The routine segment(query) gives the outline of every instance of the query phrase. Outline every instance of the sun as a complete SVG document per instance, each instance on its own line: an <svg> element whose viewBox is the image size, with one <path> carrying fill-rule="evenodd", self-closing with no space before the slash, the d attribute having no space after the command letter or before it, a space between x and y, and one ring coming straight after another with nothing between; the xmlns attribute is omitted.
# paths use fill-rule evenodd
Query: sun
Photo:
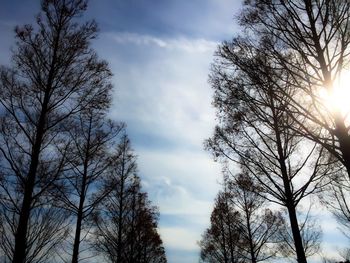
<svg viewBox="0 0 350 263"><path fill-rule="evenodd" d="M350 112L350 70L343 70L333 82L332 88L322 88L320 91L320 95L322 102L328 111L335 113L336 112L340 113L346 120Z"/></svg>

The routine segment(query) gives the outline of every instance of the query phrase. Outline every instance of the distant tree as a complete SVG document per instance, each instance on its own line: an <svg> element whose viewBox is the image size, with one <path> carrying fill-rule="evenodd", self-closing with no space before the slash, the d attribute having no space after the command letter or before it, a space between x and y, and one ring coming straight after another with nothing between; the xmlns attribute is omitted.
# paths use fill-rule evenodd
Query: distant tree
<svg viewBox="0 0 350 263"><path fill-rule="evenodd" d="M349 248L345 248L344 250L339 252L339 255L342 260L331 258L327 256L322 256L322 263L350 263L350 250Z"/></svg>
<svg viewBox="0 0 350 263"><path fill-rule="evenodd" d="M329 186L321 193L319 195L321 201L330 211L334 216L337 221L340 225L340 229L346 237L350 239L350 200L349 202L350 194L350 182L349 178L345 172L336 168L336 178L334 175L333 178L334 178Z"/></svg>
<svg viewBox="0 0 350 263"><path fill-rule="evenodd" d="M242 219L240 214L229 206L227 193L220 192L217 196L210 220L210 227L205 231L199 244L201 250L200 255L202 262L215 263L235 263L244 262L240 250L239 242L241 242L241 233L238 224Z"/></svg>
<svg viewBox="0 0 350 263"><path fill-rule="evenodd" d="M276 245L283 242L278 235L282 230L285 225L284 219L280 212L274 212L267 208L266 207L266 199L262 197L259 193L263 189L249 175L249 173L241 173L232 180L227 177L226 181L228 189L230 205L239 212L241 216L241 221L237 222L239 229L242 241L238 243L242 256L246 261L254 263L267 260L276 257L279 247Z"/></svg>
<svg viewBox="0 0 350 263"><path fill-rule="evenodd" d="M117 150L112 157L112 162L109 168L109 176L104 185L109 189L111 184L113 186L112 190L104 201L100 204L98 212L95 215L95 221L96 229L94 235L95 239L94 243L97 251L103 253L108 261L114 263L167 263L165 253L160 236L157 231L157 227L158 213L156 208L151 206L146 193L143 193L140 188L140 180L137 173L136 161L131 149L129 140L125 135L116 149Z"/></svg>
<svg viewBox="0 0 350 263"><path fill-rule="evenodd" d="M268 56L253 49L249 49L249 45L245 41L238 37L229 42L225 42L219 47L210 79L215 92L214 97L214 105L217 109L219 122L213 137L207 141L207 147L218 157L230 160L237 163L251 174L262 188L261 195L269 200L287 208L297 256L300 263L306 262L306 258L298 221L296 208L300 201L309 195L318 191L326 183L323 179L329 172L328 160L323 153L323 149L301 137L297 131L299 124L303 122L304 116L298 115L291 117L287 110L295 91L291 84L281 81L281 78L290 79L289 72L279 68L271 68Z"/></svg>
<svg viewBox="0 0 350 263"><path fill-rule="evenodd" d="M2 67L0 71L0 111L1 119L0 128L1 178L1 212L7 211L1 215L1 220L8 221L1 230L12 248L12 263L20 263L29 262L34 255L41 257L47 252L43 249L39 252L33 252L32 248L31 236L34 232L32 222L36 209L41 209L45 214L48 210L43 208L53 205L47 194L52 186L60 177L64 168L67 145L59 143L62 131L69 119L79 111L91 106L104 108L110 104L110 80L111 74L106 62L98 59L96 53L90 49L90 41L96 37L97 27L94 21L86 22L80 25L74 21L86 10L86 0L43 0L41 4L42 13L37 17L37 26L26 25L16 28L16 48L13 53L12 62L13 68ZM53 228L45 238L47 243L57 232ZM44 204L43 200L44 195L48 199ZM35 227L40 227L42 223L37 223Z"/></svg>
<svg viewBox="0 0 350 263"><path fill-rule="evenodd" d="M134 262L139 263L143 262L154 263L166 263L165 251L163 245L163 243L157 231L157 229L159 214L157 208L151 205L150 201L148 200L147 193L137 191L139 184L136 184L134 190L136 190L132 196L131 213L130 219L128 221L128 227L130 228L127 239L127 243L130 244L125 254L129 258L127 262Z"/></svg>
<svg viewBox="0 0 350 263"><path fill-rule="evenodd" d="M201 259L205 262L250 262L254 263L264 261L273 258L277 255L278 244L282 241L279 234L284 227L284 220L280 213L272 211L266 208L266 200L258 194L259 188L247 174L241 174L232 180L226 175L224 178L224 190L218 194L211 218L211 224L209 229L207 229L200 242L201 252Z"/></svg>

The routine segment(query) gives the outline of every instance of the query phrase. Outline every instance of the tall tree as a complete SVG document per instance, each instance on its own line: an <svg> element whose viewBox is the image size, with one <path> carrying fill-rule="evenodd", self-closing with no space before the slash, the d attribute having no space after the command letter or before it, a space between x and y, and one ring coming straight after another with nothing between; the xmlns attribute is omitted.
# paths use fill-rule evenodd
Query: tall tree
<svg viewBox="0 0 350 263"><path fill-rule="evenodd" d="M110 167L109 176L105 183L108 190L112 184L113 186L112 190L103 203L101 203L98 211L95 215L96 232L95 233L95 245L98 251L102 252L107 260L113 263L167 263L165 253L160 236L157 231L157 224L158 216L157 209L151 206L146 193L143 193L140 188L140 180L137 173L136 161L131 149L129 139L124 135L112 158L113 161Z"/></svg>
<svg viewBox="0 0 350 263"><path fill-rule="evenodd" d="M105 61L101 61L90 47L90 41L96 37L97 27L95 21L89 21L80 25L74 20L81 16L87 6L85 0L44 0L41 4L41 13L37 18L37 26L26 25L16 28L16 48L13 53L12 62L14 67L10 68L1 67L0 82L1 127L0 140L1 164L6 173L3 177L2 190L6 198L12 202L12 212L16 222L12 227L14 235L13 263L25 263L28 257L28 236L32 211L37 205L36 200L46 192L59 177L64 166L64 157L54 153L65 152L64 148L56 152L52 146L53 141L59 140L64 122L68 122L70 117L91 104L103 108L110 104L109 93L111 86L109 81L111 74ZM10 230L7 235L12 235Z"/></svg>
<svg viewBox="0 0 350 263"><path fill-rule="evenodd" d="M287 110L289 115L299 124L296 130L300 135L314 141L327 150L333 163L334 174L332 186L327 189L328 194L323 195L323 202L327 204L337 219L345 228L349 228L349 205L348 201L350 173L350 123L349 117L350 109L348 99L349 89L348 85L350 46L349 24L350 20L350 3L346 1L332 0L327 1L311 0L285 1L258 1L245 1L245 7L239 19L240 23L246 30L245 41L247 50L255 49L269 57L271 62L269 67L280 68L288 72L290 78L285 78L281 75L280 81L286 82L296 90L293 94L283 93L290 98L290 106ZM293 116L297 115L305 117L301 120ZM281 92L285 92L282 87Z"/></svg>
<svg viewBox="0 0 350 263"><path fill-rule="evenodd" d="M324 165L325 161L321 149L299 136L298 125L303 122L304 116L290 116L286 110L290 104L290 98L294 96L295 88L287 82L281 80L281 78L290 79L289 72L279 68L271 68L269 57L264 54L250 48L244 39L238 37L229 42L222 43L217 52L217 58L211 74L211 82L215 91L214 98L214 105L217 109L220 124L216 128L214 136L207 141L207 146L218 156L237 162L253 176L263 188L262 196L287 208L297 254L298 262L305 263L306 259L296 211L296 207L302 199L318 190L322 185L322 176L328 173L329 167Z"/></svg>
<svg viewBox="0 0 350 263"><path fill-rule="evenodd" d="M114 123L106 118L106 111L92 107L88 107L77 114L67 133L69 134L66 139L70 144L66 159L67 164L63 177L65 181L64 187L60 184L54 190L57 194L57 199L60 200L62 207L74 215L76 221L73 245L73 250L71 262L76 263L79 261L79 257L80 245L82 241L82 231L84 231L84 237L88 236L91 228L91 216L98 205L102 202L112 189L112 184L109 188L101 189L103 180L106 175L111 160L109 160L109 151L116 145L119 133L123 129L123 125Z"/></svg>
<svg viewBox="0 0 350 263"><path fill-rule="evenodd" d="M349 73L347 68L350 54L350 37L349 33L350 11L350 5L349 1L333 0L326 1L314 0L278 1L253 0L255 1L245 1L245 7L240 17L240 23L247 31L246 37L247 49L258 49L268 55L273 62L269 67L282 68L287 71L290 77L287 79L281 76L280 80L286 82L297 91L292 94L283 94L289 97L291 106L289 110L290 116L303 115L302 121L295 119L299 124L297 131L302 135L320 144L342 164L350 177L350 157L349 110L347 96L348 85L346 77Z"/></svg>

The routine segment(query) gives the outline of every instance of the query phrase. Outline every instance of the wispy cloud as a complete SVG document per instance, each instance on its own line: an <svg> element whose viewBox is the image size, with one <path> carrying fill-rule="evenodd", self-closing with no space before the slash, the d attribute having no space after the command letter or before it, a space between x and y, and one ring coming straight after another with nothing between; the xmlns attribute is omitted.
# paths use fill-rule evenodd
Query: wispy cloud
<svg viewBox="0 0 350 263"><path fill-rule="evenodd" d="M198 39L192 39L184 37L170 38L161 38L150 35L146 35L134 33L126 32L119 32L117 33L109 33L113 40L119 44L149 45L156 46L160 48L173 49L181 50L192 53L193 52L206 52L211 51L219 44L216 42L200 38Z"/></svg>
<svg viewBox="0 0 350 263"><path fill-rule="evenodd" d="M201 239L201 234L209 224L211 211L214 199L219 187L217 182L220 178L220 165L213 162L209 153L205 152L203 148L203 141L211 135L215 116L214 110L211 106L212 91L207 82L207 77L213 53L217 46L216 42L202 39L187 37L176 37L166 38L149 34L121 33L116 32L105 34L102 38L101 45L116 75L116 96L111 114L111 118L125 121L128 126L128 131L137 154L140 173L144 187L154 204L160 207L160 228L167 252L171 263L183 262L189 263L198 260L199 247L196 242Z"/></svg>

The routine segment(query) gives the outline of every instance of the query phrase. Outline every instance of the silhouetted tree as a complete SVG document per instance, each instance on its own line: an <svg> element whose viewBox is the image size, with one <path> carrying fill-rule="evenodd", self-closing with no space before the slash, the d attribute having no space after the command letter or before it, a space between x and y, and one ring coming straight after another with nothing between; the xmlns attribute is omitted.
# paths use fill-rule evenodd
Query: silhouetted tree
<svg viewBox="0 0 350 263"><path fill-rule="evenodd" d="M124 126L116 124L106 119L105 113L105 109L97 109L89 107L79 112L75 118L73 124L67 132L69 134L66 138L70 144L66 159L67 165L64 174L65 183L63 189L60 184L55 190L63 208L69 211L76 219L75 232L73 244L72 263L77 263L79 260L79 250L82 239L81 236L83 231L83 239L88 235L92 227L90 217L99 203L104 201L104 199L109 193L113 186L101 190L103 179L106 175L111 160L109 160L109 152L116 144L118 135Z"/></svg>
<svg viewBox="0 0 350 263"><path fill-rule="evenodd" d="M97 27L94 21L86 22L80 25L75 22L76 18L81 16L87 6L85 0L44 0L41 4L42 13L37 17L37 23L36 27L29 25L16 28L16 48L13 53L12 61L13 67L9 68L2 67L0 74L0 106L1 122L0 143L2 179L1 187L3 211L11 212L12 228L5 227L2 231L6 231L5 235L13 244L13 263L21 263L28 262L30 251L31 219L34 214L34 210L40 205L45 205L39 201L61 175L64 168L66 149L67 145L59 143L63 128L70 118L79 111L91 106L104 108L109 105L110 101L109 91L111 87L109 80L111 75L106 62L98 59L94 51L90 49L90 41L96 37ZM51 201L47 200L46 205L50 207ZM45 239L49 240L52 236L48 235ZM39 251L41 256L46 251ZM60 150L52 145L58 145Z"/></svg>
<svg viewBox="0 0 350 263"><path fill-rule="evenodd" d="M227 178L225 183L227 184L230 204L241 214L241 221L237 222L241 237L242 242L238 243L242 256L246 261L254 263L267 260L276 256L278 247L275 245L281 242L278 234L280 233L285 224L282 215L278 212L274 212L267 208L266 207L266 199L260 196L259 192L262 191L261 187L250 177L248 173L242 173L232 179Z"/></svg>
<svg viewBox="0 0 350 263"><path fill-rule="evenodd" d="M323 201L331 210L337 219L345 228L349 228L349 210L348 197L350 173L350 160L349 107L344 108L347 98L348 64L350 53L350 38L349 33L350 5L348 1L331 0L327 1L306 0L290 1L257 1L245 1L245 7L239 19L240 23L248 33L244 36L245 50L255 50L268 56L271 62L269 67L282 69L288 72L289 78L281 76L278 80L292 86L295 90L294 94L283 93L290 98L288 113L299 124L296 130L300 135L316 142L321 145L329 152L331 162L338 161L339 167L333 166L334 171L333 184L323 196ZM302 121L294 116L303 116ZM281 93L285 92L282 86ZM263 71L258 74L265 74Z"/></svg>
<svg viewBox="0 0 350 263"><path fill-rule="evenodd" d="M28 225L26 256L26 262L31 263L43 263L55 257L56 248L65 240L69 233L70 229L69 224L72 222L69 220L69 214L65 210L55 207L52 203L51 197L47 198L41 195L41 199L35 199L37 206L31 209L31 216ZM6 263L11 262L14 255L14 238L17 221L12 210L14 206L13 203L16 200L11 200L7 198L3 198L1 202L0 229L0 261ZM45 205L46 201L51 203L49 205Z"/></svg>
<svg viewBox="0 0 350 263"><path fill-rule="evenodd" d="M320 248L322 233L320 226L317 224L316 219L310 216L310 210L312 205L311 204L309 210L306 214L304 213L299 213L298 218L301 219L300 228L301 236L303 244L304 251L306 256L309 257L314 255L320 252ZM296 251L294 242L293 237L290 226L288 224L284 224L280 230L278 235L281 242L279 245L279 254L284 257L288 257L292 256L295 257Z"/></svg>
<svg viewBox="0 0 350 263"><path fill-rule="evenodd" d="M232 208L229 204L227 193L221 191L216 198L214 208L211 214L210 223L210 227L205 231L199 244L201 251L200 255L202 262L214 263L236 263L243 262L243 258L241 254L239 243L242 242L241 237L241 232L239 227L239 223L242 219L240 214Z"/></svg>
<svg viewBox="0 0 350 263"><path fill-rule="evenodd" d="M117 150L112 157L112 162L109 168L109 176L104 185L109 189L112 184L112 190L103 203L101 203L98 211L95 215L96 230L94 234L95 238L95 246L98 251L103 253L108 261L115 263L166 263L165 253L160 236L157 232L157 227L158 213L156 208L151 206L146 193L141 192L140 185L140 180L137 173L136 161L131 149L129 140L125 135L116 149Z"/></svg>
<svg viewBox="0 0 350 263"><path fill-rule="evenodd" d="M211 224L204 234L200 243L201 251L201 259L205 262L250 262L254 263L267 260L276 256L278 247L277 245L281 240L279 234L284 227L284 220L280 213L272 211L266 208L266 200L258 194L259 188L247 174L241 174L231 180L226 174L224 177L224 191L220 192L216 200L215 206L211 216Z"/></svg>
<svg viewBox="0 0 350 263"><path fill-rule="evenodd" d="M320 144L332 154L346 169L350 177L350 156L349 113L340 107L342 98L347 96L341 88L337 87L341 81L343 85L348 85L344 81L350 56L350 37L349 33L350 11L350 5L348 1L335 0L323 1L314 0L276 1L254 0L245 2L245 7L239 19L240 23L247 31L245 42L247 46L246 50L257 49L270 57L271 63L270 67L281 68L289 73L289 79L281 75L279 79L294 88L296 92L283 94L289 97L291 107L289 111L291 118L296 114L304 116L302 120L295 118L299 125L296 130L302 135ZM281 92L285 91L282 86Z"/></svg>
<svg viewBox="0 0 350 263"><path fill-rule="evenodd" d="M127 242L129 245L125 253L128 258L128 262L132 262L139 263L143 262L156 263L166 263L165 251L163 245L163 243L157 231L158 220L159 216L158 209L152 205L148 199L147 194L139 191L136 191L139 187L137 183L134 188L131 205L131 215L128 221L129 232L127 235Z"/></svg>
<svg viewBox="0 0 350 263"><path fill-rule="evenodd" d="M349 202L350 194L350 183L349 178L346 173L338 169L336 175L338 176L332 182L326 189L326 190L319 194L320 199L322 203L326 205L326 206L334 216L337 221L340 225L340 228L345 236L350 239L350 200Z"/></svg>
<svg viewBox="0 0 350 263"><path fill-rule="evenodd" d="M214 136L207 142L207 146L216 156L231 160L238 163L252 175L259 183L263 190L260 194L270 201L277 203L287 208L294 241L299 262L306 262L302 239L297 218L296 207L302 199L318 190L322 185L322 177L329 172L330 167L325 165L326 161L322 149L302 138L297 131L305 116L298 115L291 117L287 109L295 92L294 86L286 82L281 81L281 77L287 79L291 78L288 72L282 69L270 67L269 57L252 49L240 38L236 38L231 42L226 42L221 45L216 53L217 57L210 79L215 92L213 105L217 108L220 125L216 127Z"/></svg>

